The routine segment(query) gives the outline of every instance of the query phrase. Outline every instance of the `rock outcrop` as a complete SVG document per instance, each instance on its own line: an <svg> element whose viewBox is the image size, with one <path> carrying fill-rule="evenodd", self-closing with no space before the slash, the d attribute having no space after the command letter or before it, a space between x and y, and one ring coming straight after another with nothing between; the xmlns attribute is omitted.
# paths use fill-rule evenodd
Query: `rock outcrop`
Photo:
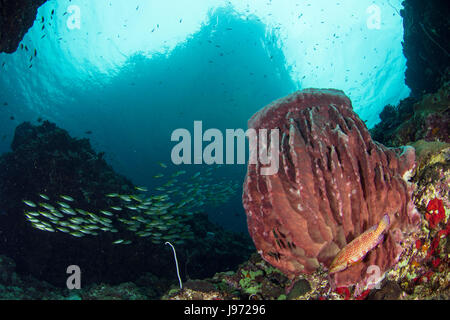
<svg viewBox="0 0 450 320"><path fill-rule="evenodd" d="M0 52L11 53L15 52L17 49L24 36L35 21L38 8L48 0L0 0Z"/></svg>

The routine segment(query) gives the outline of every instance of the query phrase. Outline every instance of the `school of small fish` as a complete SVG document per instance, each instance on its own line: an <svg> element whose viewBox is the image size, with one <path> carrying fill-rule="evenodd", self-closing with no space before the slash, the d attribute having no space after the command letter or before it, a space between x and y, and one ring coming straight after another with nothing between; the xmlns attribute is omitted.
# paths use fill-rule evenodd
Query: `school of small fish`
<svg viewBox="0 0 450 320"><path fill-rule="evenodd" d="M165 183L153 190L160 194L149 195L149 190L144 187L135 187L136 194L126 194L112 193L104 195L109 199L110 207L99 210L86 210L78 207L76 199L68 195L59 195L53 198L43 193L36 195L37 201L24 200L26 218L34 228L49 232L61 232L75 237L96 236L103 232L108 232L120 234L132 234L133 236L149 238L153 243L158 244L169 241L175 244L182 244L195 236L187 222L193 219L205 205L218 206L228 201L237 191L239 184L228 181L213 183L212 166L202 173L198 172L189 177L186 171L180 171L167 175L168 179ZM133 240L121 236L112 244L131 244ZM167 176L161 173L153 178L160 179ZM164 163L158 163L163 169L168 168ZM184 180L178 180L180 176L184 176Z"/></svg>

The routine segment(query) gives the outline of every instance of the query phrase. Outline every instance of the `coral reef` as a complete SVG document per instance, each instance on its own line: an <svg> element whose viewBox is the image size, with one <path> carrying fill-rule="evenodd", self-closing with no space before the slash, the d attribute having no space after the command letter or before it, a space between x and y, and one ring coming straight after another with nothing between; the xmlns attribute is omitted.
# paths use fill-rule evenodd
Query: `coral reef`
<svg viewBox="0 0 450 320"><path fill-rule="evenodd" d="M220 292L216 287L216 286L209 281L205 280L191 280L187 282L182 290L173 289L166 294L163 298L165 300L224 300L227 298L226 294Z"/></svg>
<svg viewBox="0 0 450 320"><path fill-rule="evenodd" d="M131 282L125 282L127 283L122 283L116 286L112 286L104 284L94 285L87 289L77 293L80 299L85 300L145 300L149 298L137 285Z"/></svg>
<svg viewBox="0 0 450 320"><path fill-rule="evenodd" d="M402 100L397 107L387 105L380 115L381 122L370 130L373 139L388 146L392 146L396 147L421 140L432 141L438 141L450 143L450 135L449 131L450 123L450 82L447 82L435 93L426 94L418 100L417 99L409 98Z"/></svg>
<svg viewBox="0 0 450 320"><path fill-rule="evenodd" d="M414 180L417 186L414 196L416 206L424 211L428 205L429 201L436 198L443 199L444 205L446 208L450 207L450 196L449 192L450 178L450 144L435 142L418 141L412 145L418 150L418 165L414 176Z"/></svg>
<svg viewBox="0 0 450 320"><path fill-rule="evenodd" d="M424 214L427 221L417 235L418 240L405 243L406 250L400 259L398 265L386 274L386 278L399 284L404 293L402 295L402 299L449 299L450 287L450 266L449 262L450 246L449 247L450 220L445 212L449 212L443 206L442 200L435 198L430 201ZM440 215L440 219L435 221L432 217L435 215ZM439 210L431 210L439 203Z"/></svg>
<svg viewBox="0 0 450 320"><path fill-rule="evenodd" d="M384 214L389 214L391 225L385 237L385 241L369 253L363 262L335 274L334 281L338 287L359 283L363 287L370 277L366 269L373 264L379 268L381 275L395 264L402 250L400 244L404 236L413 231L420 222L420 217L414 207L411 197L413 187L407 180L415 164L414 148L389 149L373 141L365 125L352 110L351 102L341 91L333 90L306 89L274 102L253 116L249 123L250 128L280 129L281 142L279 160L280 168L277 174L265 176L259 173L260 165L249 164L244 189L243 202L247 215L249 231L259 252L265 260L292 278L303 273L313 273L322 266L327 268L336 254L347 244L370 227L379 223Z"/></svg>
<svg viewBox="0 0 450 320"><path fill-rule="evenodd" d="M17 128L10 152L0 156L0 226L0 251L15 261L18 273L31 275L38 279L47 281L56 286L64 286L67 275L65 271L69 265L76 264L81 268L83 276L82 281L83 287L93 283L103 283L113 285L124 282L136 281L138 277L150 271L166 286L162 291L167 290L171 283L177 283L172 253L161 243L154 243L143 237L135 237L133 243L128 245L115 245L112 241L118 237L132 236L131 231L103 232L96 236L88 235L80 238L61 232L49 232L36 229L29 222L24 212L24 199L35 199L40 194L47 194L51 199L69 194L75 198L76 208L83 208L87 211L96 212L111 205L106 194L112 193L131 194L135 192L135 187L128 179L119 175L106 163L104 154L95 152L90 145L89 140L73 138L64 130L45 120L41 125L35 126L28 123L21 124ZM194 237L176 246L182 277L207 277L220 270L228 270L234 268L248 257L253 248L249 237L228 232L210 222L205 212L200 212L188 222ZM128 268L122 268L125 260Z"/></svg>
<svg viewBox="0 0 450 320"><path fill-rule="evenodd" d="M404 33L403 50L404 54L407 59L407 69L405 75L405 82L411 88L413 97L419 97L426 93L435 93L442 84L450 79L450 48L448 40L450 36L449 7L447 1L443 0L433 0L429 1L415 0L405 0L403 3L404 9L400 11L403 18Z"/></svg>
<svg viewBox="0 0 450 320"><path fill-rule="evenodd" d="M450 243L449 239L450 229L449 209L450 205L449 199L450 173L450 145L442 143L421 141L419 148L419 165L412 180L417 184L417 189L414 195L414 202L425 219L421 229L418 233L416 241L412 241L399 263L386 277L397 281L405 292L404 299L450 299Z"/></svg>
<svg viewBox="0 0 450 320"><path fill-rule="evenodd" d="M13 260L5 256L0 256L0 300L138 300L159 299L171 283L165 283L160 278L148 273L137 279L135 283L127 282L116 285L112 285L103 283L99 284L91 284L79 290L69 290L66 288L57 287L50 284L45 281L39 280L29 275L24 276L20 275L16 272L16 265Z"/></svg>
<svg viewBox="0 0 450 320"><path fill-rule="evenodd" d="M28 275L24 277L19 276L16 271L16 265L14 261L6 256L0 255L0 300L42 300L40 299L53 300L64 299L64 295L62 291L55 287L44 281L40 281Z"/></svg>
<svg viewBox="0 0 450 320"><path fill-rule="evenodd" d="M27 31L33 24L36 18L38 8L48 0L0 0L0 52L11 53L15 52Z"/></svg>
<svg viewBox="0 0 450 320"><path fill-rule="evenodd" d="M288 299L286 293L286 289L291 283L287 277L282 274L282 272L270 265L257 254L253 254L248 261L240 265L238 269L235 271L217 273L211 278L200 280L192 280L186 283L183 290L173 289L164 296L164 299L177 300L195 300L199 299L214 300L249 300L281 300ZM293 299L304 294L306 291L310 290L309 284L300 281L294 290L292 290L289 299Z"/></svg>

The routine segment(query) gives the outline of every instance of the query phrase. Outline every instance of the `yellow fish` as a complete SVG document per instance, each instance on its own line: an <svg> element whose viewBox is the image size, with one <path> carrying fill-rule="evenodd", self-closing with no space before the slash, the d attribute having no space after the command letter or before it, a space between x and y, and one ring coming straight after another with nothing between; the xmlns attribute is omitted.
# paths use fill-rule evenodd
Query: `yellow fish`
<svg viewBox="0 0 450 320"><path fill-rule="evenodd" d="M346 269L364 258L367 253L378 245L383 239L383 234L388 228L390 224L390 220L388 214L385 214L378 225L374 225L345 246L336 256L331 264L329 271L330 274L342 271Z"/></svg>

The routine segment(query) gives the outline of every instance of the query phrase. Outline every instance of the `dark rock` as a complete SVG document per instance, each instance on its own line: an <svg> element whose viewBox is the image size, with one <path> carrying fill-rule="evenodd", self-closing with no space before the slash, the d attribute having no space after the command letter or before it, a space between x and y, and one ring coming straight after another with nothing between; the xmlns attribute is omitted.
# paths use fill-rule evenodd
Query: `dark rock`
<svg viewBox="0 0 450 320"><path fill-rule="evenodd" d="M38 8L48 0L0 0L0 52L11 53L15 52L17 49L24 36L35 21Z"/></svg>
<svg viewBox="0 0 450 320"><path fill-rule="evenodd" d="M10 284L14 274L16 265L15 266L15 262L11 259L5 256L0 256L0 284L8 285Z"/></svg>
<svg viewBox="0 0 450 320"><path fill-rule="evenodd" d="M426 93L434 93L442 84L450 79L450 44L448 40L450 37L450 21L448 18L450 14L448 0L432 0L428 1L418 0L407 0L403 2L404 8L401 12L403 17L404 33L404 39L403 48L404 54L407 59L407 69L405 75L405 82L411 88L413 97L419 97Z"/></svg>
<svg viewBox="0 0 450 320"><path fill-rule="evenodd" d="M272 277L268 278L264 277L259 281L261 284L261 289L260 289L262 297L265 299L277 299L280 295L284 294L284 289L276 282L272 281Z"/></svg>
<svg viewBox="0 0 450 320"><path fill-rule="evenodd" d="M390 119L396 118L395 117L397 112L396 111L395 107L390 105L387 105L382 111L379 116L382 121L387 121Z"/></svg>
<svg viewBox="0 0 450 320"><path fill-rule="evenodd" d="M141 289L137 287L134 283L130 282L125 282L127 283L122 283L116 286L111 286L106 284L94 285L90 289L81 292L81 298L84 300L144 300L149 299L144 294Z"/></svg>
<svg viewBox="0 0 450 320"><path fill-rule="evenodd" d="M289 293L288 292L287 299L291 300L299 297L302 296L307 293L311 290L311 286L307 280L305 279L301 279L297 281L296 281Z"/></svg>
<svg viewBox="0 0 450 320"><path fill-rule="evenodd" d="M368 296L368 300L398 300L403 291L399 285L399 284L394 281L392 281L388 280L383 283L381 289L377 290L373 290Z"/></svg>
<svg viewBox="0 0 450 320"><path fill-rule="evenodd" d="M215 286L211 283L207 281L203 280L190 280L186 282L183 287L189 289L196 291L207 292L209 292L216 291L216 290Z"/></svg>

